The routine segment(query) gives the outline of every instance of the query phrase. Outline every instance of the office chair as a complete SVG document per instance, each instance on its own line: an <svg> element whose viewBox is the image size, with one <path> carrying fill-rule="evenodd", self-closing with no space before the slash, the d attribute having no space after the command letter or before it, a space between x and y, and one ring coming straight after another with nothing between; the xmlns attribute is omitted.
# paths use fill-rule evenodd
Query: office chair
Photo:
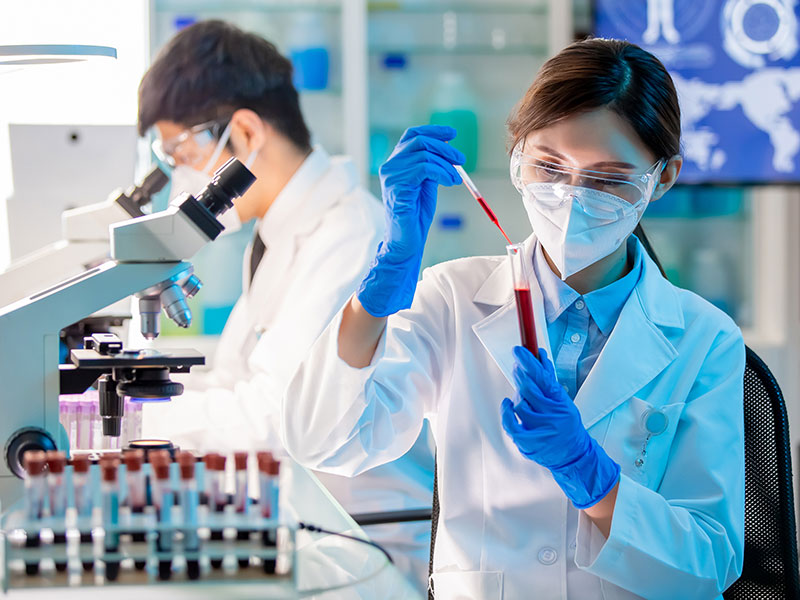
<svg viewBox="0 0 800 600"><path fill-rule="evenodd" d="M747 347L744 381L745 469L745 550L742 576L722 595L727 600L800 600L800 579L798 575L798 557L793 492L790 443L786 410L782 393L772 373L754 351Z"/></svg>

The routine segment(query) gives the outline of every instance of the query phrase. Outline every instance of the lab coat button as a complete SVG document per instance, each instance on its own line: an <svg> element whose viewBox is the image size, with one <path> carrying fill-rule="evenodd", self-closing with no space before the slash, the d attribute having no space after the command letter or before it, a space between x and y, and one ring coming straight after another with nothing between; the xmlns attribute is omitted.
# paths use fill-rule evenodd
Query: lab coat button
<svg viewBox="0 0 800 600"><path fill-rule="evenodd" d="M585 307L585 303L584 301L579 299L575 303L575 309L579 311L584 309Z"/></svg>
<svg viewBox="0 0 800 600"><path fill-rule="evenodd" d="M578 343L581 339L581 338L580 334L576 333L573 333L570 339L574 343Z"/></svg>
<svg viewBox="0 0 800 600"><path fill-rule="evenodd" d="M545 547L541 548L538 554L538 559L541 564L546 565L550 565L554 564L557 560L557 554L556 550L551 547Z"/></svg>

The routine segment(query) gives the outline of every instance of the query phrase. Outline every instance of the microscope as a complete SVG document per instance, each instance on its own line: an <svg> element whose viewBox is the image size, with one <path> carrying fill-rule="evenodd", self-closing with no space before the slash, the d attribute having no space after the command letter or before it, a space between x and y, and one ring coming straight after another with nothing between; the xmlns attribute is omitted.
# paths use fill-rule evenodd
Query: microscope
<svg viewBox="0 0 800 600"><path fill-rule="evenodd" d="M185 299L201 286L188 260L207 243L214 240L225 228L216 218L234 205L233 201L251 186L256 177L234 157L215 173L208 185L196 197L184 192L165 211L116 223L110 227L111 259L0 309L0 441L4 448L0 469L0 501L5 507L22 494L22 456L28 449L69 449L68 437L59 422L58 395L84 389L98 378L104 434L119 436L123 396L160 397L182 393L181 386L169 380L169 372L184 372L203 361L202 356L189 352L124 351L118 339L93 335L84 351L72 351L72 365L59 366L59 330L132 294L137 297L142 314L141 327L145 338L157 337L160 309L185 328L192 318Z"/></svg>
<svg viewBox="0 0 800 600"><path fill-rule="evenodd" d="M0 275L0 308L42 290L69 277L76 275L108 259L109 251L109 226L114 223L146 215L143 209L150 204L152 197L162 189L170 179L157 165L145 177L138 185L134 185L125 190L115 190L105 201L66 211L62 214L62 239L21 257L10 264Z"/></svg>

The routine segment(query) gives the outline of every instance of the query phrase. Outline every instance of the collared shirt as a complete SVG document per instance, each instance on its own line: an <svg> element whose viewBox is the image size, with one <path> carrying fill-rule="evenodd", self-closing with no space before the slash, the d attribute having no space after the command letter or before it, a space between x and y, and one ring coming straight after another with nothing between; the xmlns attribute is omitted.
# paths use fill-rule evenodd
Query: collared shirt
<svg viewBox="0 0 800 600"><path fill-rule="evenodd" d="M574 398L597 360L617 321L625 303L639 281L643 271L643 250L637 238L631 235L627 243L628 257L632 257L633 266L627 274L611 284L582 296L554 273L549 266L538 241L534 253L534 271L542 291L544 308L554 365L558 379L571 398ZM566 583L570 598L578 590L591 586L593 576L575 566L576 543L579 511L569 504L567 510L567 538L569 542L566 558L568 566Z"/></svg>
<svg viewBox="0 0 800 600"><path fill-rule="evenodd" d="M595 363L618 319L623 306L638 282L642 272L642 249L636 236L630 236L627 244L628 256L632 258L633 266L627 274L603 288L581 295L562 280L551 270L542 251L541 244L537 242L534 254L534 271L542 291L545 314L555 370L559 381L573 399Z"/></svg>

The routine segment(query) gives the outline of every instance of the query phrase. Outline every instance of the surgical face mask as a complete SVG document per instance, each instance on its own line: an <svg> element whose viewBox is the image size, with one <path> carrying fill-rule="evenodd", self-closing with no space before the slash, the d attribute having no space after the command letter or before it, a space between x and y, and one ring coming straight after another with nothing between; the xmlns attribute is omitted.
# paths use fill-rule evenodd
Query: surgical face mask
<svg viewBox="0 0 800 600"><path fill-rule="evenodd" d="M658 161L643 173L603 172L570 167L555 163L535 154L527 154L518 146L512 153L510 168L512 182L521 193L533 230L564 279L614 252L634 230L649 203L665 164L663 160Z"/></svg>
<svg viewBox="0 0 800 600"><path fill-rule="evenodd" d="M185 191L195 196L202 191L209 182L212 175L209 171L217 161L230 136L230 122L223 132L213 152L202 171L187 165L178 165L171 172L171 184L169 200L171 202L179 195ZM229 234L241 229L242 223L237 210L233 207L216 218L225 228L221 235ZM253 163L258 153L256 148L249 155L245 162L245 166L249 169Z"/></svg>
<svg viewBox="0 0 800 600"><path fill-rule="evenodd" d="M633 204L610 193L590 188L557 183L531 183L523 190L523 201L533 230L564 280L617 250L634 230L649 203L649 197L643 197Z"/></svg>

